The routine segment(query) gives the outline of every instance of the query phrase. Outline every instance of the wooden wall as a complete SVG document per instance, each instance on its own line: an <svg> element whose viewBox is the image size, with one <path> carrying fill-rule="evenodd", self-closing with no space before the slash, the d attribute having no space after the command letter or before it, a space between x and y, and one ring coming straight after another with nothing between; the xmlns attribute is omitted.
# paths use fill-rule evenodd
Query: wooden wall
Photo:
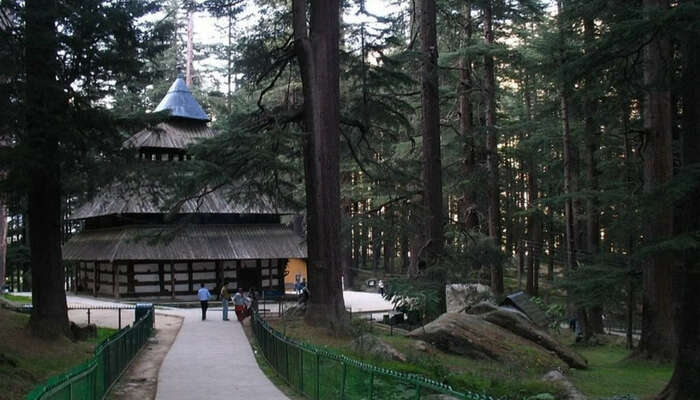
<svg viewBox="0 0 700 400"><path fill-rule="evenodd" d="M255 270L259 278L255 285L257 290L271 290L284 292L284 271L287 259L205 261L204 260L170 262L156 261L120 262L115 263L90 261L78 262L76 287L79 292L98 296L121 297L187 296L196 294L202 283L215 295L224 282L228 282L231 289L238 289L238 279L241 270Z"/></svg>

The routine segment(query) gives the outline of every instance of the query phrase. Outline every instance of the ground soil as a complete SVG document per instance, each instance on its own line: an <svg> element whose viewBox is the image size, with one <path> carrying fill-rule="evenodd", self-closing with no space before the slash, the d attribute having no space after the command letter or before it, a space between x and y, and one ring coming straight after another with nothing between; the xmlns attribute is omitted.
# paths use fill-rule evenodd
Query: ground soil
<svg viewBox="0 0 700 400"><path fill-rule="evenodd" d="M182 318L180 317L157 314L155 322L155 333L144 348L139 353L114 387L109 396L110 400L143 399L154 399L156 394L158 374L161 365L176 337L182 324Z"/></svg>

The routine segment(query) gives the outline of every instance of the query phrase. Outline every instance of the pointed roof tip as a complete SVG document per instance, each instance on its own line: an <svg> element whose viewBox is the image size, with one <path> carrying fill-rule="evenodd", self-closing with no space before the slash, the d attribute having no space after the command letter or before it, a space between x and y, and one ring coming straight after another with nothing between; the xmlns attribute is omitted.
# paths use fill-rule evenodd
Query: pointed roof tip
<svg viewBox="0 0 700 400"><path fill-rule="evenodd" d="M194 97L184 81L181 73L178 73L178 77L170 87L167 93L158 105L154 111L157 112L166 110L170 110L170 115L174 117L186 118L190 119L207 121L211 120Z"/></svg>

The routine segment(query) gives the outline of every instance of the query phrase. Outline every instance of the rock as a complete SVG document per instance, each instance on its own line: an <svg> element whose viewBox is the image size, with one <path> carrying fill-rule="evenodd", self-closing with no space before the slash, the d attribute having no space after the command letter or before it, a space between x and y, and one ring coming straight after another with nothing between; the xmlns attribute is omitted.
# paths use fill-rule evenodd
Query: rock
<svg viewBox="0 0 700 400"><path fill-rule="evenodd" d="M553 370L544 375L542 378L543 381L552 383L562 388L565 392L567 397L563 400L586 400L587 398L559 371Z"/></svg>
<svg viewBox="0 0 700 400"><path fill-rule="evenodd" d="M431 353L433 349L432 350L432 346L429 344L421 340L417 340L412 343L414 349L421 352L427 353Z"/></svg>
<svg viewBox="0 0 700 400"><path fill-rule="evenodd" d="M556 356L539 345L517 335L477 316L463 313L446 313L430 323L409 333L408 336L426 341L445 351L479 359L488 359L529 363L533 363L538 366L565 366Z"/></svg>
<svg viewBox="0 0 700 400"><path fill-rule="evenodd" d="M465 309L464 312L467 312L468 314L479 315L498 310L498 306L492 303L488 302L481 302L470 307Z"/></svg>
<svg viewBox="0 0 700 400"><path fill-rule="evenodd" d="M499 307L497 310L481 315L484 320L499 326L519 336L538 344L544 348L553 352L568 365L573 368L583 369L587 369L587 361L574 351L563 345L553 338L545 331L539 328L520 313L509 308L503 307Z"/></svg>
<svg viewBox="0 0 700 400"><path fill-rule="evenodd" d="M489 286L478 284L450 284L445 286L447 312L460 312L466 308L469 308L483 301L493 300L494 296Z"/></svg>
<svg viewBox="0 0 700 400"><path fill-rule="evenodd" d="M395 360L398 361L406 362L407 360L405 356L397 350L374 335L369 334L365 334L355 339L352 343L353 349L361 353L365 353L378 358Z"/></svg>

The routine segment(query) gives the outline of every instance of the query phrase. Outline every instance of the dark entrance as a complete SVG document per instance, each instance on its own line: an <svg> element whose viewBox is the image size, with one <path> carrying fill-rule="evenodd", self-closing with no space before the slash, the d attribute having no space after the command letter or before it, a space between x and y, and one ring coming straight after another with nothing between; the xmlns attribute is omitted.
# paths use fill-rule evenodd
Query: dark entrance
<svg viewBox="0 0 700 400"><path fill-rule="evenodd" d="M241 288L247 291L252 287L255 287L259 292L260 288L260 272L259 268L241 268L238 272L237 283L238 281L238 288Z"/></svg>

